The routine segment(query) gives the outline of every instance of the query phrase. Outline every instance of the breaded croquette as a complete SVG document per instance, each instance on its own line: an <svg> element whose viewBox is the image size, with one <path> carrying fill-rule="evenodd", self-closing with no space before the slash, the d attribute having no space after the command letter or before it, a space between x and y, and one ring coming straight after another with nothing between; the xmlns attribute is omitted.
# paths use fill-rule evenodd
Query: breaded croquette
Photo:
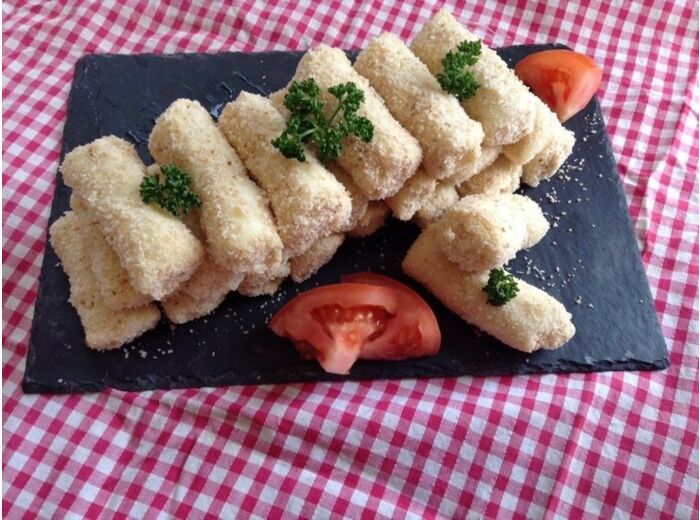
<svg viewBox="0 0 700 520"><path fill-rule="evenodd" d="M522 165L533 159L545 146L550 138L552 130L557 125L561 126L554 113L532 93L528 93L527 100L527 104L533 107L535 112L535 116L533 129L519 140L503 147L503 152L513 163Z"/></svg>
<svg viewBox="0 0 700 520"><path fill-rule="evenodd" d="M413 176L422 159L422 152L417 140L396 121L387 108L381 98L364 77L360 76L353 68L343 50L321 45L317 48L309 50L302 58L291 81L299 81L313 77L321 89L321 97L325 103L326 117L330 116L337 105L337 101L326 89L341 83L354 82L364 93L364 101L356 113L371 120L374 127L372 142L366 143L353 136L349 136L344 140L338 163L351 177L370 200L383 199L396 193L407 179ZM286 88L269 96L277 108L287 118L289 114L283 104Z"/></svg>
<svg viewBox="0 0 700 520"><path fill-rule="evenodd" d="M473 95L462 102L463 109L475 120L482 124L484 133L484 146L497 146L516 142L533 130L535 119L534 107L527 100L528 89L497 54L497 53L482 43L481 52L476 63L468 68L480 86ZM448 52L456 50L457 46L464 41L475 41L480 39L468 30L447 10L443 9L427 22L412 42L410 48L435 76L443 71L442 60Z"/></svg>
<svg viewBox="0 0 700 520"><path fill-rule="evenodd" d="M358 56L354 66L355 70L368 79L370 83L383 98L392 115L412 134L417 138L423 150L423 167L427 173L437 179L443 179L462 172L472 172L479 157L484 134L481 124L470 118L462 108L455 97L443 91L438 82L428 69L405 45L397 36L386 33L371 42Z"/></svg>
<svg viewBox="0 0 700 520"><path fill-rule="evenodd" d="M445 256L432 227L423 232L409 250L402 264L403 270L437 297L448 308L465 320L509 346L525 352L530 352L540 349L556 349L573 337L575 330L570 315L562 304L543 291L521 280L516 281L520 290L515 297L502 306L495 306L488 303L488 295L482 290L489 278L489 271L467 274Z"/></svg>
<svg viewBox="0 0 700 520"><path fill-rule="evenodd" d="M171 322L181 324L208 314L218 307L223 301L228 293L237 289L244 275L227 269L217 264L207 251L202 262L191 278L186 281L176 292L161 301L164 312ZM204 241L206 238L199 222L199 211L193 209L182 217L183 221L198 239Z"/></svg>
<svg viewBox="0 0 700 520"><path fill-rule="evenodd" d="M222 267L239 273L264 272L278 265L281 261L283 246L275 226L265 193L248 177L245 167L236 153L219 130L206 109L196 101L180 99L172 103L164 113L159 116L149 139L149 150L159 164L174 163L190 175L193 189L202 201L200 221L207 239L207 248L214 260Z"/></svg>
<svg viewBox="0 0 700 520"><path fill-rule="evenodd" d="M161 317L158 308L152 304L117 311L106 306L103 302L101 293L91 267L90 256L92 252L84 238L85 232L79 218L72 212L68 212L52 224L49 231L50 241L60 260L64 270L68 276L70 284L70 293L69 302L76 309L85 332L85 342L88 347L98 350L108 350L117 348L155 327Z"/></svg>
<svg viewBox="0 0 700 520"><path fill-rule="evenodd" d="M330 261L337 250L341 246L344 241L346 235L338 233L317 239L306 252L290 260L291 276L292 280L297 283L301 283L309 278L314 274L324 265Z"/></svg>
<svg viewBox="0 0 700 520"><path fill-rule="evenodd" d="M493 163L498 157L503 147L497 146L490 147L484 146L481 150L481 154L475 164L473 170L460 172L441 181L444 184L457 186L462 183L468 181Z"/></svg>
<svg viewBox="0 0 700 520"><path fill-rule="evenodd" d="M120 263L129 274L129 281L136 291L156 299L160 299L175 291L180 284L189 278L196 269L203 256L203 247L182 222L166 211L152 204L145 204L138 193L146 169L132 145L114 136L97 139L89 144L75 148L66 156L61 167L65 182L81 199L97 221L102 234L119 258ZM168 247L163 247L165 240Z"/></svg>
<svg viewBox="0 0 700 520"><path fill-rule="evenodd" d="M513 258L519 250L531 247L541 240L549 229L549 225L537 203L527 197L511 194L497 194L495 195L468 195L445 211L441 218L429 226L446 257L457 265L465 272L483 271L499 267Z"/></svg>
<svg viewBox="0 0 700 520"><path fill-rule="evenodd" d="M285 130L286 124L281 114L275 109L267 98L242 91L235 101L228 103L223 110L219 119L219 128L239 154L252 176L268 194L278 231L288 255L294 257L304 253L316 239L346 228L351 212L351 199L343 185L311 153L307 153L305 162L285 157L273 146L272 141Z"/></svg>
<svg viewBox="0 0 700 520"><path fill-rule="evenodd" d="M408 221L426 204L435 191L437 185L437 181L426 173L421 167L416 174L407 181L398 193L384 201L389 207L396 218L400 220Z"/></svg>
<svg viewBox="0 0 700 520"><path fill-rule="evenodd" d="M566 160L572 151L575 143L575 138L573 133L560 125L553 130L551 138L543 149L531 160L523 165L522 178L523 182L533 187L538 186L541 181L548 179L554 175Z"/></svg>
<svg viewBox="0 0 700 520"><path fill-rule="evenodd" d="M529 94L529 103L536 109L536 120L534 130L519 141L504 147L503 151L515 164L523 164L522 181L533 187L538 185L540 181L551 178L571 153L575 142L575 138L572 132L566 129L559 121L556 115L534 94Z"/></svg>
<svg viewBox="0 0 700 520"><path fill-rule="evenodd" d="M522 167L512 162L502 153L496 161L476 174L476 175L456 187L461 195L511 193L515 192L518 189L522 172Z"/></svg>
<svg viewBox="0 0 700 520"><path fill-rule="evenodd" d="M271 295L276 292L279 287L290 274L290 265L289 261L285 256L279 264L269 271L264 273L259 273L247 274L240 283L237 290L242 295L252 297L264 295Z"/></svg>
<svg viewBox="0 0 700 520"><path fill-rule="evenodd" d="M242 274L232 272L218 265L207 257L191 278L184 283L176 292L166 298L161 302L165 313L169 320L177 324L181 324L208 314L218 307L223 301L228 293L237 289L243 278Z"/></svg>
<svg viewBox="0 0 700 520"><path fill-rule="evenodd" d="M351 210L347 225L339 230L341 232L346 232L355 228L358 223L364 216L367 211L369 201L362 191L347 173L342 170L337 164L330 162L326 166L329 171L334 174L337 180L344 186L350 197L351 203Z"/></svg>
<svg viewBox="0 0 700 520"><path fill-rule="evenodd" d="M442 216L445 211L459 201L459 195L455 186L451 184L442 183L438 183L436 188L433 194L418 212L414 215L413 220L419 227L424 228L428 225Z"/></svg>
<svg viewBox="0 0 700 520"><path fill-rule="evenodd" d="M137 292L130 283L127 271L122 267L116 254L103 237L96 220L90 213L77 195L73 194L70 200L71 207L76 217L80 219L83 232L83 239L86 249L90 251L89 260L104 305L114 310L118 310L143 306L152 301L151 297Z"/></svg>
<svg viewBox="0 0 700 520"><path fill-rule="evenodd" d="M365 237L371 235L384 225L390 213L389 207L383 201L371 201L368 206L366 212L353 229L347 232L347 236L356 238Z"/></svg>

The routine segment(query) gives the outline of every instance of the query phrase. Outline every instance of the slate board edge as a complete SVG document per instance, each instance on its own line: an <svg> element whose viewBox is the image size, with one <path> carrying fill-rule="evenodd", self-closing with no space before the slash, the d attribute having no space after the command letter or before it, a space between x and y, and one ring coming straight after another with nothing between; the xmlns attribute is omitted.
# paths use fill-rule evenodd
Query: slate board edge
<svg viewBox="0 0 700 520"><path fill-rule="evenodd" d="M490 377L510 376L514 377L524 375L545 376L549 374L591 373L610 372L635 371L649 371L666 370L669 366L668 360L663 359L653 363L634 361L626 362L617 362L609 370L603 371L591 365L572 365L564 366L544 372L535 365L524 365L522 370L515 374L511 371L491 370L478 371L468 374L457 372L452 374L404 376L396 377L372 377L336 376L329 374L317 376L286 378L271 378L262 383L254 380L232 384L225 383L225 374L221 376L222 383L213 385L209 384L203 385L201 381L194 380L184 381L180 384L172 384L168 379L158 380L157 388L151 390L169 390L173 389L230 387L260 385L318 383L329 382L389 380L420 379L435 379L465 377L485 378ZM116 381L107 380L102 384L89 383L85 384L65 384L63 388L58 389L53 386L47 386L41 383L25 379L22 383L23 390L27 393L40 393L63 394L97 392L112 388L122 391L134 391L138 392L150 390L134 390L133 386Z"/></svg>

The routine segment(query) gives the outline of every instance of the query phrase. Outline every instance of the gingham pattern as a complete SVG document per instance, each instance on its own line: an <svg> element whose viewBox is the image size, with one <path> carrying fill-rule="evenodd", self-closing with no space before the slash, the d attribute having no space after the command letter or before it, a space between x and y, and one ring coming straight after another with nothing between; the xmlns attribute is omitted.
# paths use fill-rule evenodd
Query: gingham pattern
<svg viewBox="0 0 700 520"><path fill-rule="evenodd" d="M670 353L671 367L664 372L455 379L334 384L307 384L135 393L112 391L86 396L24 396L20 389L73 66L84 53L303 49L321 42L352 49L385 30L409 40L437 7L419 2L316 3L244 2L228 7L208 5L216 2L4 2L3 125L3 505L6 517L151 518L318 517L447 517L504 518L691 518L698 510L698 331L697 320L698 14L696 2L561 2L557 8L551 1L510 3L474 2L452 11L491 45L560 41L592 56L606 72L599 94L643 252L643 256Z"/></svg>

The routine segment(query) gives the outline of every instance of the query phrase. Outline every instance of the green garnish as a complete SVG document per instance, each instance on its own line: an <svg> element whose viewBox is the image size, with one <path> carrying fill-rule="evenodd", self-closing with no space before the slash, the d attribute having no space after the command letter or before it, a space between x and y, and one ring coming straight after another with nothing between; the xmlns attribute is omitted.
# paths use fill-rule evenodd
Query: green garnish
<svg viewBox="0 0 700 520"><path fill-rule="evenodd" d="M189 175L174 164L161 165L160 169L164 177L164 181L158 173L144 177L140 186L140 193L142 200L146 203L154 202L174 215L186 214L192 207L201 207L201 200L190 188L191 179Z"/></svg>
<svg viewBox="0 0 700 520"><path fill-rule="evenodd" d="M502 306L515 297L519 290L516 279L505 271L501 269L492 269L489 274L487 285L482 290L488 294L488 303L495 306Z"/></svg>
<svg viewBox="0 0 700 520"><path fill-rule="evenodd" d="M474 76L466 67L476 63L481 53L481 41L479 40L469 42L465 40L457 46L457 52L449 51L442 61L443 71L436 76L440 85L445 92L455 95L459 101L463 101L475 94L480 85L476 80Z"/></svg>
<svg viewBox="0 0 700 520"><path fill-rule="evenodd" d="M324 116L323 111L325 105L320 96L320 89L313 77L300 82L294 81L290 87L284 101L285 107L291 112L285 131L271 143L287 158L294 158L301 162L306 160L304 149L304 143L313 143L323 158L333 159L338 157L342 148L342 140L349 135L355 135L363 141L368 142L372 141L374 128L370 120L356 114L364 100L364 92L351 82L336 85L329 88L328 92L338 100L337 106L329 119ZM335 120L342 113L342 119Z"/></svg>

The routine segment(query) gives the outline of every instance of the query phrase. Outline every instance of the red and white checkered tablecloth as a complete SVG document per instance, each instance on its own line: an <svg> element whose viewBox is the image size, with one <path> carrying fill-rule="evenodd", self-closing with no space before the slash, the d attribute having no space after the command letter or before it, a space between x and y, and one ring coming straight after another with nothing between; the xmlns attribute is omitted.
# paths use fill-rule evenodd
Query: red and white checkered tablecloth
<svg viewBox="0 0 700 520"><path fill-rule="evenodd" d="M23 395L21 385L74 62L85 53L258 51L274 49L304 49L321 42L347 48L360 47L384 30L409 40L439 6L428 2L258 2L246 1L223 7L217 2L3 1L3 509L8 518L235 518L239 517L546 518L690 518L698 515L698 6L693 0L630 2L510 2L471 2L468 7L449 6L458 17L492 46L522 43L562 42L593 57L605 72L599 95L643 251L642 255L670 353L671 366L667 371L507 377L303 384L61 396Z"/></svg>

